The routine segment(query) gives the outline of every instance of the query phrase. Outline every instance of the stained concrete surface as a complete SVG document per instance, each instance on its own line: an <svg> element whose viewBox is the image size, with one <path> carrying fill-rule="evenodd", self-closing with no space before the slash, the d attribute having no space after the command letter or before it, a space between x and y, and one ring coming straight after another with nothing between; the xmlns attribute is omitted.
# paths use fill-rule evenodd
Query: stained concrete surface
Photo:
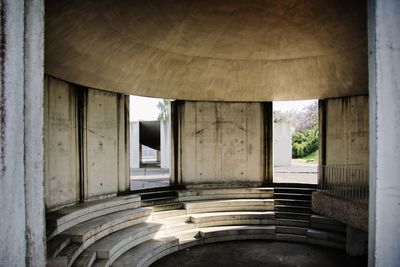
<svg viewBox="0 0 400 267"><path fill-rule="evenodd" d="M252 267L261 266L286 267L293 266L300 267L304 266L311 267L317 266L332 267L347 267L367 266L367 259L363 257L352 257L346 256L345 252L337 249L315 246L304 244L279 242L261 241L239 241L219 243L203 246L195 247L172 254L154 263L151 267L173 267L178 266L183 267L187 266L194 267L208 267L212 266L225 267L236 267L243 266Z"/></svg>
<svg viewBox="0 0 400 267"><path fill-rule="evenodd" d="M325 98L367 93L368 85L367 17L366 2L362 0L346 1L327 0L285 1L248 0L244 1L214 0L133 1L60 0L46 2L46 20L45 61L46 73L77 84L129 94L174 99L242 101L253 101Z"/></svg>

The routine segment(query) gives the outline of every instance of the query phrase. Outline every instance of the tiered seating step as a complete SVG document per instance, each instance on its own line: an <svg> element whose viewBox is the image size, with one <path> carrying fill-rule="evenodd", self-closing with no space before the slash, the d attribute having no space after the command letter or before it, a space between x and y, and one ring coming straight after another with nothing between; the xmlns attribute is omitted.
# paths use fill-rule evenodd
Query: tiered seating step
<svg viewBox="0 0 400 267"><path fill-rule="evenodd" d="M141 205L140 197L135 195L131 195L127 196L117 197L83 203L61 209L47 214L46 217L46 226L54 230L48 232L47 240L49 240L56 235L75 225L91 219L111 213L124 210L131 209L138 207Z"/></svg>
<svg viewBox="0 0 400 267"><path fill-rule="evenodd" d="M212 226L233 225L274 225L275 221L274 222L275 216L274 212L267 211L265 212L219 212L209 213L195 214L191 215L191 221L196 224L197 227L208 227Z"/></svg>
<svg viewBox="0 0 400 267"><path fill-rule="evenodd" d="M108 260L103 262L106 264L111 264L121 255L133 247L138 245L151 239L157 234L157 232L162 230L163 225L158 223L142 223L124 229L109 235L96 242L87 248L86 251L92 252L96 252L96 258L102 260Z"/></svg>
<svg viewBox="0 0 400 267"><path fill-rule="evenodd" d="M184 203L184 207L187 211L188 214L224 211L270 211L274 210L274 199L231 199L229 200L203 201L190 202Z"/></svg>
<svg viewBox="0 0 400 267"><path fill-rule="evenodd" d="M217 189L193 189L181 191L178 191L179 201L186 202L184 201L206 200L229 199L262 199L273 198L273 188L223 188L219 188Z"/></svg>
<svg viewBox="0 0 400 267"><path fill-rule="evenodd" d="M173 237L168 238L152 239L141 244L126 252L122 255L113 263L113 267L129 267L133 266L138 267L148 266L157 260L167 255L179 250L179 246L178 239Z"/></svg>

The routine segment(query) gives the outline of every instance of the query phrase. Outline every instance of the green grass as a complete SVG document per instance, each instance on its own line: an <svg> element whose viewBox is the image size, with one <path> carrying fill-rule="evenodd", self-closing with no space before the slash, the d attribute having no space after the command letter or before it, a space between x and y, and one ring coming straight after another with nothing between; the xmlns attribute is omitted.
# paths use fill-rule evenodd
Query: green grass
<svg viewBox="0 0 400 267"><path fill-rule="evenodd" d="M317 163L318 161L318 150L310 154L303 158L297 159L293 159L296 161L306 163Z"/></svg>

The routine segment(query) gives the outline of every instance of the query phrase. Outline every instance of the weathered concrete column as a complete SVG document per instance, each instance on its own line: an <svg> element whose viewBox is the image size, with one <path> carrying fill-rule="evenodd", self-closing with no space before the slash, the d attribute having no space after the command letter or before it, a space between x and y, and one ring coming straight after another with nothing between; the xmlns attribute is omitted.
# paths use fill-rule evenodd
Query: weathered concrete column
<svg viewBox="0 0 400 267"><path fill-rule="evenodd" d="M4 0L0 2L1 18L1 27L0 41L1 49L0 70L1 74L0 91L0 115L1 119L0 136L1 149L0 154L0 215L1 219L0 228L0 266L45 266L44 218L43 155L43 56L44 26L43 15L44 9L42 0Z"/></svg>
<svg viewBox="0 0 400 267"><path fill-rule="evenodd" d="M264 127L264 151L263 182L265 184L273 184L273 102L263 102L263 113L264 119L263 117Z"/></svg>
<svg viewBox="0 0 400 267"><path fill-rule="evenodd" d="M400 1L396 0L369 0L369 26L369 66L370 124L370 184L369 227L369 266L398 266L400 262L400 184L400 142L400 46Z"/></svg>

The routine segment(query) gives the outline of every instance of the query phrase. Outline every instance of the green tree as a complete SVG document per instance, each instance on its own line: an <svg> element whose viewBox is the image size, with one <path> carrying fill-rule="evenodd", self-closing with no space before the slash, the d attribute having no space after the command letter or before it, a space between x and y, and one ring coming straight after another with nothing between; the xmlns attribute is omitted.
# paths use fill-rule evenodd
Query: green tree
<svg viewBox="0 0 400 267"><path fill-rule="evenodd" d="M157 106L160 110L160 112L158 116L158 120L161 121L165 121L169 119L169 105L170 101L165 99L161 100L163 101L158 102Z"/></svg>

